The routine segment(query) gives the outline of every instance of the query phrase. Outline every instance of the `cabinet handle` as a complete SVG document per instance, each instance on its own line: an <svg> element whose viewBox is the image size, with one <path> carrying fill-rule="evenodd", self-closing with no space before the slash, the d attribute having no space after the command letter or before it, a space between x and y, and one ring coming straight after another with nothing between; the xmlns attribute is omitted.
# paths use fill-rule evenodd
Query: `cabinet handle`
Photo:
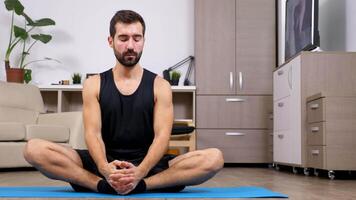
<svg viewBox="0 0 356 200"><path fill-rule="evenodd" d="M283 107L284 105L284 103L283 102L279 102L278 105L278 107Z"/></svg>
<svg viewBox="0 0 356 200"><path fill-rule="evenodd" d="M279 70L277 74L279 75L283 75L284 73L283 69L282 71L281 69L280 72Z"/></svg>
<svg viewBox="0 0 356 200"><path fill-rule="evenodd" d="M243 87L243 77L242 72L239 72L239 85L241 91Z"/></svg>
<svg viewBox="0 0 356 200"><path fill-rule="evenodd" d="M226 102L244 102L245 100L246 99L238 98L226 98Z"/></svg>
<svg viewBox="0 0 356 200"><path fill-rule="evenodd" d="M284 135L283 134L279 134L277 135L279 139L283 139L284 137Z"/></svg>
<svg viewBox="0 0 356 200"><path fill-rule="evenodd" d="M246 134L245 133L233 132L226 132L225 135L228 136L245 136Z"/></svg>
<svg viewBox="0 0 356 200"><path fill-rule="evenodd" d="M234 80L233 79L233 72L230 72L230 89L233 89Z"/></svg>
<svg viewBox="0 0 356 200"><path fill-rule="evenodd" d="M288 84L290 88L291 89L292 89L292 85L293 87L292 82L292 66L290 66L288 73Z"/></svg>
<svg viewBox="0 0 356 200"><path fill-rule="evenodd" d="M314 110L319 108L319 104L315 103L316 104L312 104L311 103L310 108Z"/></svg>
<svg viewBox="0 0 356 200"><path fill-rule="evenodd" d="M314 132L318 132L319 131L319 127L311 127L311 131Z"/></svg>
<svg viewBox="0 0 356 200"><path fill-rule="evenodd" d="M319 155L319 150L311 150L311 154L314 155Z"/></svg>

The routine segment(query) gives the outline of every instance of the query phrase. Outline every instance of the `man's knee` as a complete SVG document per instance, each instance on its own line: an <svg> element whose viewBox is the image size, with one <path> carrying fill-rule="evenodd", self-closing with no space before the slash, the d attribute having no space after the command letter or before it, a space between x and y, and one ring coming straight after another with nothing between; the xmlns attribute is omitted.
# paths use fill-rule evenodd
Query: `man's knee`
<svg viewBox="0 0 356 200"><path fill-rule="evenodd" d="M44 140L40 139L30 139L27 143L24 149L23 153L25 160L31 164L34 164L45 157L48 149L48 142Z"/></svg>
<svg viewBox="0 0 356 200"><path fill-rule="evenodd" d="M206 163L207 170L214 172L216 172L220 170L223 167L224 163L223 155L221 151L219 149L215 148L208 148L210 149L206 149L205 155Z"/></svg>

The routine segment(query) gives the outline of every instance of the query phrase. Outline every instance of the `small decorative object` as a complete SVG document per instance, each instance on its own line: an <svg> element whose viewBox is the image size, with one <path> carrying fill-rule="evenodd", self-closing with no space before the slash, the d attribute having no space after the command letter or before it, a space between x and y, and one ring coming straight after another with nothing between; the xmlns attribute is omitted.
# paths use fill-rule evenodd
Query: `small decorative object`
<svg viewBox="0 0 356 200"><path fill-rule="evenodd" d="M81 84L81 78L82 78L80 73L74 73L72 76L73 85L74 84Z"/></svg>
<svg viewBox="0 0 356 200"><path fill-rule="evenodd" d="M172 71L171 73L170 82L171 80L171 85L178 85L181 74L179 71Z"/></svg>
<svg viewBox="0 0 356 200"><path fill-rule="evenodd" d="M67 80L61 80L60 82L59 80L59 85L69 85L69 82L71 81Z"/></svg>

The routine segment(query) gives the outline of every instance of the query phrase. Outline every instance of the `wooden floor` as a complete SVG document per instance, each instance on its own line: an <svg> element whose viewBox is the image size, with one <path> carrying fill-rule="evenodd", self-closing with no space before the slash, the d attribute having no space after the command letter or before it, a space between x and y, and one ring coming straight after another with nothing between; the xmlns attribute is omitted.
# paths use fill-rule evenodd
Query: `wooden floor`
<svg viewBox="0 0 356 200"><path fill-rule="evenodd" d="M274 169L257 167L226 167L217 175L212 179L201 185L203 187L214 187L249 186L260 186L288 195L290 199L302 199L306 200L317 199L329 200L356 199L356 179L330 180L326 177L305 176L302 174L294 174L290 171L277 171ZM48 185L57 186L66 185L64 182L49 180L36 171L21 171L0 171L0 186L25 186L39 185L50 186Z"/></svg>

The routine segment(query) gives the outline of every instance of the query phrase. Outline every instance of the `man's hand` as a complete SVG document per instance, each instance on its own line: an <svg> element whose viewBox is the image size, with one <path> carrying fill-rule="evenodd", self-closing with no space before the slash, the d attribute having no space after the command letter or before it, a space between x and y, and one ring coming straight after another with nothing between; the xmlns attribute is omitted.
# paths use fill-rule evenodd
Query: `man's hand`
<svg viewBox="0 0 356 200"><path fill-rule="evenodd" d="M114 161L112 162L117 168L114 172L109 175L108 179L107 179L110 185L120 194L127 194L133 190L137 185L144 177L145 176L143 172L137 167L131 163L130 162L122 161Z"/></svg>

